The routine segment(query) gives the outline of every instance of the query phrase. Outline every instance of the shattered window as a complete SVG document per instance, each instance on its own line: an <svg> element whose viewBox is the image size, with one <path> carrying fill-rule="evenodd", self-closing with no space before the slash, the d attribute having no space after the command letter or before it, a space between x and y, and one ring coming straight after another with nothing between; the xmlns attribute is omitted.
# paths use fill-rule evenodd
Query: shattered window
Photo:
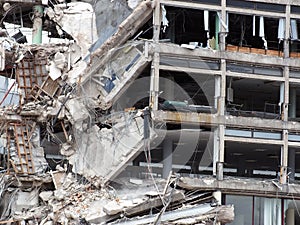
<svg viewBox="0 0 300 225"><path fill-rule="evenodd" d="M17 84L16 84L14 79L11 79L6 77L0 76L0 100L1 106L13 105L17 105L19 100L19 98L17 90Z"/></svg>

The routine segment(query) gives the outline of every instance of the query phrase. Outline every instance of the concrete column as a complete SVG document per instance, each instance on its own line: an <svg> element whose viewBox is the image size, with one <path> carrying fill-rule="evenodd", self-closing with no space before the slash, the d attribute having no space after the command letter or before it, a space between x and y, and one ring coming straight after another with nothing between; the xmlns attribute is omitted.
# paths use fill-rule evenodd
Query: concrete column
<svg viewBox="0 0 300 225"><path fill-rule="evenodd" d="M224 150L225 143L224 139L225 135L225 125L221 124L220 126L219 124L219 159L217 165L217 179L219 180L223 180L223 168L225 153L225 148ZM226 63L225 59L221 59L221 95L220 100L219 115L224 116L225 114L225 107L226 87Z"/></svg>
<svg viewBox="0 0 300 225"><path fill-rule="evenodd" d="M281 119L285 118L284 117L283 112L284 114L284 109L283 111L284 105L284 88L285 90L284 86L285 87L284 83L281 83L280 86L280 94L279 98L281 99L279 99L280 111Z"/></svg>
<svg viewBox="0 0 300 225"><path fill-rule="evenodd" d="M225 153L225 140L224 142L225 127L224 125L220 125L219 128L219 160L217 164L217 179L219 180L223 180L223 169Z"/></svg>
<svg viewBox="0 0 300 225"><path fill-rule="evenodd" d="M159 86L159 53L157 52L154 53L151 69L150 94L150 99L149 106L154 110L158 110L158 104Z"/></svg>
<svg viewBox="0 0 300 225"><path fill-rule="evenodd" d="M289 110L288 108L289 113L289 117L292 118L296 118L296 88L290 88L289 104Z"/></svg>
<svg viewBox="0 0 300 225"><path fill-rule="evenodd" d="M214 105L215 109L217 109L218 113L220 110L220 105L219 105L221 93L221 77L219 76L215 76L215 95L214 97L215 101Z"/></svg>
<svg viewBox="0 0 300 225"><path fill-rule="evenodd" d="M155 2L154 0L155 7L153 13L154 22L153 26L154 24L153 31L153 38L154 42L158 42L159 40L160 31L161 23L161 11L160 0L156 0Z"/></svg>
<svg viewBox="0 0 300 225"><path fill-rule="evenodd" d="M213 176L217 176L217 164L219 160L219 149L220 145L219 144L219 127L218 127L214 129L214 138L213 149L214 147L213 156Z"/></svg>
<svg viewBox="0 0 300 225"><path fill-rule="evenodd" d="M220 51L225 51L226 39L226 32L227 32L225 28L224 29L224 25L223 27L222 25L220 30L221 30L219 38L220 38L219 43L219 47ZM222 5L221 13L221 17L223 21L226 21L227 20L226 11L226 0L221 0L221 7Z"/></svg>
<svg viewBox="0 0 300 225"><path fill-rule="evenodd" d="M280 176L280 183L282 184L286 184L287 179L287 175L288 159L288 130L283 130L282 137L283 135L283 146L281 148L281 159Z"/></svg>
<svg viewBox="0 0 300 225"><path fill-rule="evenodd" d="M172 171L172 161L173 141L170 139L165 139L163 143L163 170L162 177L165 179L167 179L169 175L170 171Z"/></svg>
<svg viewBox="0 0 300 225"><path fill-rule="evenodd" d="M225 59L221 59L221 89L220 106L220 111L219 113L221 116L225 114L225 106L226 90L226 63Z"/></svg>
<svg viewBox="0 0 300 225"><path fill-rule="evenodd" d="M213 191L213 196L216 200L218 205L222 205L222 195L221 191L215 191L214 193Z"/></svg>
<svg viewBox="0 0 300 225"><path fill-rule="evenodd" d="M153 59L151 67L151 73L150 96L150 100L149 104L150 106L153 110L157 110L158 108L158 103L159 83L159 63L160 59L159 54L158 52L154 52ZM159 41L161 22L160 1L158 0L153 2L155 2L155 7L153 15L154 20L153 39L154 43L158 43Z"/></svg>
<svg viewBox="0 0 300 225"><path fill-rule="evenodd" d="M284 86L284 107L283 111L284 115L284 121L288 121L288 115L289 99L289 68L290 67L286 66L284 68L284 75L285 79Z"/></svg>
<svg viewBox="0 0 300 225"><path fill-rule="evenodd" d="M213 196L216 200L218 205L222 205L222 195L221 191L215 191L214 193L213 191ZM219 222L215 223L215 225L222 225L220 224L222 223Z"/></svg>
<svg viewBox="0 0 300 225"><path fill-rule="evenodd" d="M290 57L289 56L289 45L290 31L289 33L290 29L290 17L291 7L289 3L286 5L285 20L285 29L286 33L285 31L284 47L284 58Z"/></svg>
<svg viewBox="0 0 300 225"><path fill-rule="evenodd" d="M289 171L288 169L289 176L289 180L294 181L295 179L295 149L289 149L288 161L288 165Z"/></svg>
<svg viewBox="0 0 300 225"><path fill-rule="evenodd" d="M286 211L286 225L295 225L295 209L293 208L288 208Z"/></svg>
<svg viewBox="0 0 300 225"><path fill-rule="evenodd" d="M32 39L32 43L35 44L41 44L42 42L42 25L43 7L40 5L38 5L33 7L33 17L34 15L33 22Z"/></svg>

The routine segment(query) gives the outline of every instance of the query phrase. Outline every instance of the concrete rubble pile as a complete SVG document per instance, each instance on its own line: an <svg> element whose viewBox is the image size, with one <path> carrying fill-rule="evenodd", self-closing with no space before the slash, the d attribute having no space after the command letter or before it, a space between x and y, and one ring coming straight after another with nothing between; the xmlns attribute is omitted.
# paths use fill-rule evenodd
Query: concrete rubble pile
<svg viewBox="0 0 300 225"><path fill-rule="evenodd" d="M146 169L146 180L118 177L137 155L147 150L147 143L152 143L158 136L151 122L151 114L148 107L142 110L128 109L116 110L115 105L119 98L141 72L152 61L151 50L148 41L129 40L146 21L150 19L153 11L154 3L148 0L140 3L124 20L107 40L101 42L95 29L95 17L93 8L89 3L72 2L68 6L61 4L47 10L48 17L57 24L58 33L62 29L74 38L65 44L51 44L29 45L19 44L8 37L1 39L1 47L6 53L0 57L6 66L13 64L11 71L16 81L11 87L17 87L16 105L7 104L0 108L0 147L1 153L0 224L38 224L42 225L61 224L173 224L213 224L217 222L226 223L233 221L233 206L221 206L210 192L193 192L177 187L180 178L171 176L167 180L151 177L151 171ZM4 100L9 95L11 90L7 90ZM130 5L138 3L131 1Z"/></svg>
<svg viewBox="0 0 300 225"><path fill-rule="evenodd" d="M5 201L11 204L6 207L14 213L6 223L18 221L22 224L119 224L127 223L132 224L146 224L158 222L162 224L212 224L216 222L229 222L233 220L233 206L219 206L210 192L192 192L175 188L179 178L172 177L167 184L166 180L160 179L155 180L155 186L152 180L144 180L124 178L118 180L118 184L116 187L110 186L100 189L94 186L82 177L77 177L71 173L67 173L64 169L60 167L52 175L55 188L51 190L43 190L39 185L23 191L24 186L13 189L10 187L3 187L2 198L9 198ZM10 179L13 183L14 179L2 175L2 179ZM36 184L43 181L35 180ZM14 194L5 195L10 192Z"/></svg>

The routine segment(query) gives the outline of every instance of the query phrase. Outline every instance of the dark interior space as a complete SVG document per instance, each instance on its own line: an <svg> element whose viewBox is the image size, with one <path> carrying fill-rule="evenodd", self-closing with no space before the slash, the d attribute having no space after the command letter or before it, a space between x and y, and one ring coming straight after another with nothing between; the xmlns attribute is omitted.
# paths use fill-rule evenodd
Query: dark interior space
<svg viewBox="0 0 300 225"><path fill-rule="evenodd" d="M300 165L296 163L299 159L300 161L300 148L293 147L289 147L288 170L288 174L289 182L293 182L295 180L299 182L300 178ZM299 137L299 134L296 135ZM295 135L294 133L293 135Z"/></svg>
<svg viewBox="0 0 300 225"><path fill-rule="evenodd" d="M111 107L115 111L121 111L127 108L135 107L137 109L143 109L147 106L149 105L149 99L150 91L149 93L150 82L151 76L150 78L151 65L149 64L140 74L134 81L123 93L120 97L118 101Z"/></svg>
<svg viewBox="0 0 300 225"><path fill-rule="evenodd" d="M228 175L232 175L244 177L271 178L277 178L279 172L280 166L280 146L273 145L259 144L242 143L236 142L231 142L227 141L225 144L225 155L224 174Z"/></svg>
<svg viewBox="0 0 300 225"><path fill-rule="evenodd" d="M166 29L165 33L161 33L161 38L170 40L172 43L181 44L189 44L189 42L198 42L199 46L207 47L207 33L204 26L204 10L189 9L172 7L166 7L167 13L167 18L169 21L169 25ZM218 13L210 11L209 14L209 39L213 38L216 39L215 26L215 22L217 14Z"/></svg>
<svg viewBox="0 0 300 225"><path fill-rule="evenodd" d="M161 70L160 73L160 100L159 98L160 108L162 109L182 111L211 112L214 111L214 103L215 77L210 75L198 74L188 74L184 72L165 71ZM173 101L177 103L176 105L172 103Z"/></svg>
<svg viewBox="0 0 300 225"><path fill-rule="evenodd" d="M259 80L250 79L242 78L228 77L227 82L227 113L244 116L249 116L262 117L267 118L280 119L280 97L279 99L280 91L280 83L278 82Z"/></svg>
<svg viewBox="0 0 300 225"><path fill-rule="evenodd" d="M285 5L277 4L269 4L261 2L255 2L240 0L229 0L231 1L227 1L227 6L233 7L250 9L257 10L277 12L284 13L285 11Z"/></svg>
<svg viewBox="0 0 300 225"><path fill-rule="evenodd" d="M151 149L151 160L150 162L152 171L159 176L162 172L163 163L164 155L164 141L169 140L172 142L172 167L173 172L178 173L184 176L190 174L212 174L213 152L213 132L211 132L209 128L205 129L192 129L184 128L180 130L164 130L164 138L154 144L152 142ZM133 166L138 166L138 176L143 176L143 173L148 173L146 153L142 151L136 158L133 163ZM133 170L130 167L126 170ZM155 131L159 132L158 130Z"/></svg>
<svg viewBox="0 0 300 225"><path fill-rule="evenodd" d="M289 92L289 109L288 107L289 113L289 120L295 121L299 121L300 113L300 89L299 91L300 84L292 83L290 83Z"/></svg>
<svg viewBox="0 0 300 225"><path fill-rule="evenodd" d="M265 49L264 42L260 34L260 16L245 15L233 14L229 13L229 31L226 40L227 44L238 46L242 46L254 48ZM279 42L277 34L278 32L279 19L273 18L264 17L264 32L265 38L267 42L267 49L274 50L282 50L283 46L283 41ZM253 25L253 21L255 17L255 30Z"/></svg>

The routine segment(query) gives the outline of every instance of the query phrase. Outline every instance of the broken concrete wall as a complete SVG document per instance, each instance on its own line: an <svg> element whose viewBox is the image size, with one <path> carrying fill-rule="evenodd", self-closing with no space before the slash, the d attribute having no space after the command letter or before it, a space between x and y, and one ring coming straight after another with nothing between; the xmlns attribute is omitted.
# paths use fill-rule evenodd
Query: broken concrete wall
<svg viewBox="0 0 300 225"><path fill-rule="evenodd" d="M83 92L81 92L83 98L88 98L95 101L96 108L99 104L101 108L105 109L111 107L113 103L117 101L121 94L125 92L126 90L139 75L150 62L152 58L149 56L147 59L144 55L144 51L143 47L144 42L138 43L127 43L124 47L117 50L112 53L111 60L96 72L92 74L89 80L82 85Z"/></svg>
<svg viewBox="0 0 300 225"><path fill-rule="evenodd" d="M99 47L110 37L117 31L119 25L129 16L132 11L133 10L129 8L126 0L117 0L113 1L109 0L100 0L96 1L90 1L88 2L92 2L96 16L96 23L98 34L98 39L94 46L92 47L91 51L95 50Z"/></svg>
<svg viewBox="0 0 300 225"><path fill-rule="evenodd" d="M144 149L143 128L143 124L144 122L140 114L132 113L120 113L111 120L113 123L111 129L105 128L100 129L97 125L94 125L85 131L81 129L74 130L75 145L74 143L75 154L69 157L69 161L73 166L73 172L81 174L87 177L97 177L101 179L102 184L113 178L119 174L128 162L130 162L138 153ZM154 138L154 132L151 133L151 138Z"/></svg>
<svg viewBox="0 0 300 225"><path fill-rule="evenodd" d="M6 147L8 154L8 168L12 167L9 172L13 172L17 174L43 174L48 166L44 156L44 149L40 145L40 131L38 127L35 122L29 121L24 119L23 123L9 123L6 128L7 132L6 139Z"/></svg>
<svg viewBox="0 0 300 225"><path fill-rule="evenodd" d="M82 52L82 56L85 56L88 52L88 50L93 43L98 39L96 24L96 20L95 14L93 8L89 3L79 2L74 2L66 4L59 4L54 6L54 9L48 8L46 12L50 19L57 23L60 27L62 29L74 38L76 42L81 48Z"/></svg>
<svg viewBox="0 0 300 225"><path fill-rule="evenodd" d="M14 202L13 203L12 208L11 210L16 213L19 212L19 213L25 210L31 209L32 208L38 206L39 201L38 199L39 193L38 189L35 189L31 191L22 191L20 190L16 193Z"/></svg>

